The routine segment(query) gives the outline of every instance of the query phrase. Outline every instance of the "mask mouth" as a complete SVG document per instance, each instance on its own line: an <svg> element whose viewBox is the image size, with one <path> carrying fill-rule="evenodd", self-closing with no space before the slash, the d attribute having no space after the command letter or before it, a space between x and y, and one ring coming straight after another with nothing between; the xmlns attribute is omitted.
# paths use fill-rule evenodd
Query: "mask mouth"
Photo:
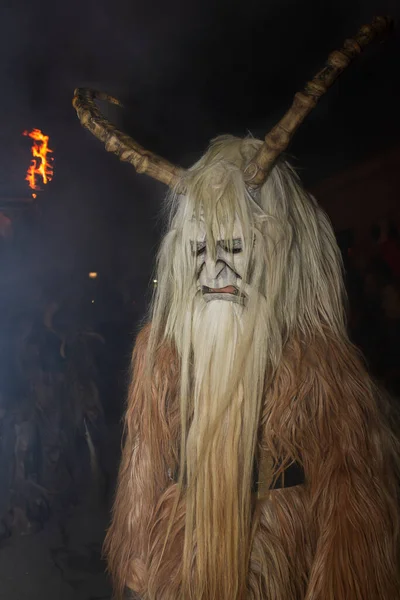
<svg viewBox="0 0 400 600"><path fill-rule="evenodd" d="M201 288L202 294L205 300L208 302L214 299L225 300L235 302L244 305L247 297L244 293L239 290L236 286L230 285L224 287L218 288L212 288L203 285Z"/></svg>
<svg viewBox="0 0 400 600"><path fill-rule="evenodd" d="M202 288L202 293L205 294L227 294L234 295L238 296L240 293L237 287L230 285L220 288L212 288L203 285Z"/></svg>

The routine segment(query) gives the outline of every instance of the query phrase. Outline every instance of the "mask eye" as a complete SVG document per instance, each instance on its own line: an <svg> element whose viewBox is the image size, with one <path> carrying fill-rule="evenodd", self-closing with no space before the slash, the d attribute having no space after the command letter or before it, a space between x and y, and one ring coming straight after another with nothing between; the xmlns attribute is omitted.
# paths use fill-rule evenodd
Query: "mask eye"
<svg viewBox="0 0 400 600"><path fill-rule="evenodd" d="M206 249L206 242L191 242L191 248L194 255L199 256L205 253Z"/></svg>
<svg viewBox="0 0 400 600"><path fill-rule="evenodd" d="M229 243L225 241L223 241L219 242L221 247L222 247L225 252L235 254L242 252L242 240L239 238L235 238Z"/></svg>

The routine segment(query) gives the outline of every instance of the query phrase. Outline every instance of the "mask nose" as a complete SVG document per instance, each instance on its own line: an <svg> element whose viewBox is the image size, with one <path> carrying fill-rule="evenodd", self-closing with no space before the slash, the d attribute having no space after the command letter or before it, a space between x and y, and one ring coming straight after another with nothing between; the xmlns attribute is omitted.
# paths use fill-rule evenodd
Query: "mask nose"
<svg viewBox="0 0 400 600"><path fill-rule="evenodd" d="M214 260L210 257L207 257L205 261L205 271L207 278L212 280L216 280L220 277L225 266L224 262L218 259Z"/></svg>

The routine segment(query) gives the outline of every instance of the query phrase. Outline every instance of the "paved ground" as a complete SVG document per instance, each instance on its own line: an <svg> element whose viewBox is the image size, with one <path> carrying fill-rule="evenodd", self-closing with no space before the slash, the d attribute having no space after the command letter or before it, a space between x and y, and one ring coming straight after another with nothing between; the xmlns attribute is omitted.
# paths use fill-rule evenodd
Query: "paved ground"
<svg viewBox="0 0 400 600"><path fill-rule="evenodd" d="M108 443L110 486L107 492L102 479L95 477L88 483L86 491L79 501L79 506L70 509L68 514L54 515L41 532L25 536L15 536L0 542L0 600L112 600L111 588L105 572L105 564L101 557L101 550L110 515L110 507L118 461L121 435L120 426L110 428Z"/></svg>
<svg viewBox="0 0 400 600"><path fill-rule="evenodd" d="M101 547L108 518L107 511L87 504L72 512L69 518L61 523L54 518L49 522L44 530L36 534L11 538L0 546L0 598L6 600L110 600L111 590L105 574L105 566L101 558Z"/></svg>

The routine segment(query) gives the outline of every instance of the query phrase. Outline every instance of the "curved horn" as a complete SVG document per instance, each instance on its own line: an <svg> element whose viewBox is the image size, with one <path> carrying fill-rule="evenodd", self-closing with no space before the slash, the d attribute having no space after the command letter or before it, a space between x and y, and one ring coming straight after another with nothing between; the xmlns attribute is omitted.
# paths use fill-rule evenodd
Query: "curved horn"
<svg viewBox="0 0 400 600"><path fill-rule="evenodd" d="M92 337L92 338L96 339L102 343L104 344L106 343L104 337L97 333L92 331L84 331L83 333L82 331L82 336Z"/></svg>
<svg viewBox="0 0 400 600"><path fill-rule="evenodd" d="M341 50L332 52L329 56L325 66L316 75L311 82L307 83L303 91L296 94L292 105L276 126L266 135L264 144L244 171L244 177L247 184L251 187L258 187L262 185L271 170L276 159L288 146L294 134L306 117L316 105L320 97L325 94L341 73L364 48L378 36L389 30L394 23L390 17L375 17L370 25L363 25L355 37L345 41Z"/></svg>
<svg viewBox="0 0 400 600"><path fill-rule="evenodd" d="M66 339L67 338L63 337L62 342L60 348L60 354L62 358L66 359L66 351L65 353L66 347Z"/></svg>
<svg viewBox="0 0 400 600"><path fill-rule="evenodd" d="M130 162L138 173L144 173L165 184L172 188L177 189L179 193L183 193L181 179L186 170L175 166L157 155L145 149L129 136L120 131L103 116L96 104L95 99L105 100L110 103L122 106L118 100L104 93L84 88L77 88L74 93L73 104L81 124L85 127L96 137L105 144L106 150L115 154L123 161Z"/></svg>
<svg viewBox="0 0 400 600"><path fill-rule="evenodd" d="M53 319L55 315L59 308L58 304L56 302L52 302L46 306L43 317L43 322L46 328L50 330L50 331L54 331L53 324Z"/></svg>

